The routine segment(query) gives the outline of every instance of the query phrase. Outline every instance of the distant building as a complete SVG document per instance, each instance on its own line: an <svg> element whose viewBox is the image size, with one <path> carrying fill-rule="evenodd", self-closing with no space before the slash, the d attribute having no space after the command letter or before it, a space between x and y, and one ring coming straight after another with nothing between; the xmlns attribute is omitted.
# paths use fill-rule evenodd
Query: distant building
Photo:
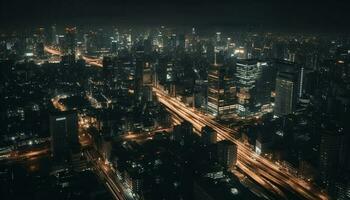
<svg viewBox="0 0 350 200"><path fill-rule="evenodd" d="M297 82L297 77L292 73L285 72L281 72L277 74L276 83L276 92L275 101L274 114L277 116L282 116L290 114L294 112L296 107L297 101L297 93L298 89Z"/></svg>
<svg viewBox="0 0 350 200"><path fill-rule="evenodd" d="M141 100L142 96L143 88L144 85L148 85L148 86L152 85L152 74L149 63L145 61L145 57L144 46L138 46L137 48L136 46L135 59L135 68L134 87L134 94L137 101Z"/></svg>
<svg viewBox="0 0 350 200"><path fill-rule="evenodd" d="M114 66L114 62L113 58L108 56L104 56L102 61L103 69L104 82L105 90L108 91L112 89L115 89L115 83L116 71L117 71Z"/></svg>
<svg viewBox="0 0 350 200"><path fill-rule="evenodd" d="M76 54L76 42L77 44L76 37L77 31L75 27L71 28L66 28L65 33L65 43L63 51L65 53L63 54L74 55Z"/></svg>
<svg viewBox="0 0 350 200"><path fill-rule="evenodd" d="M112 40L111 42L110 53L113 54L117 54L118 50L118 42L116 40Z"/></svg>
<svg viewBox="0 0 350 200"><path fill-rule="evenodd" d="M51 114L49 122L50 123L51 145L52 155L54 160L59 164L63 164L69 161L70 157L74 152L78 151L80 147L78 139L78 119L76 111L68 111L64 112L60 112Z"/></svg>
<svg viewBox="0 0 350 200"><path fill-rule="evenodd" d="M235 166L237 162L237 145L232 142L227 140L224 140L219 142L218 141L217 146L218 160L220 164L229 169Z"/></svg>

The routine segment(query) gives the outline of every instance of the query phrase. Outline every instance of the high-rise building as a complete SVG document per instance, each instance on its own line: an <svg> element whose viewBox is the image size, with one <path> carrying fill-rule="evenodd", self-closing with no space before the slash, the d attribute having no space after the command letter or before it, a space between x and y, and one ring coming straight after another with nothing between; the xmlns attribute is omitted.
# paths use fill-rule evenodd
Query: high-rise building
<svg viewBox="0 0 350 200"><path fill-rule="evenodd" d="M276 79L276 90L274 113L277 116L281 116L290 114L294 112L296 105L297 101L298 83L297 77L296 77L294 73L283 72L279 72Z"/></svg>
<svg viewBox="0 0 350 200"><path fill-rule="evenodd" d="M236 74L235 72L236 79L236 83L239 92L237 93L238 105L237 113L242 116L253 114L259 111L262 105L269 104L269 98L271 95L271 81L269 71L269 67L267 62L262 62L252 59L247 60L241 60L237 61L236 66Z"/></svg>
<svg viewBox="0 0 350 200"><path fill-rule="evenodd" d="M320 153L320 178L323 184L328 188L334 183L334 180L337 175L338 171L340 167L341 155L344 145L345 136L343 130L340 128L326 128L321 130Z"/></svg>
<svg viewBox="0 0 350 200"><path fill-rule="evenodd" d="M97 33L92 31L88 32L90 33L84 34L84 39L85 53L90 54L92 54L96 52L97 50Z"/></svg>
<svg viewBox="0 0 350 200"><path fill-rule="evenodd" d="M71 28L66 28L65 31L65 46L63 50L65 54L74 55L75 55L76 51L76 37L77 31L75 27Z"/></svg>
<svg viewBox="0 0 350 200"><path fill-rule="evenodd" d="M54 24L51 28L51 38L52 42L51 40L52 45L57 45L56 37L57 33L56 27Z"/></svg>
<svg viewBox="0 0 350 200"><path fill-rule="evenodd" d="M114 80L115 76L115 72L113 58L108 56L104 56L103 59L102 63L103 65L103 72L105 83L104 82L106 91L107 90L111 90L115 85L114 86L115 81Z"/></svg>
<svg viewBox="0 0 350 200"><path fill-rule="evenodd" d="M206 146L211 144L215 144L217 141L217 133L211 128L212 127L206 126L202 128L201 132L201 136L202 144Z"/></svg>
<svg viewBox="0 0 350 200"><path fill-rule="evenodd" d="M276 72L272 75L276 74L275 89L276 96L275 99L275 116L281 116L286 115L294 112L298 100L302 95L303 91L304 67L300 66L295 63L283 60L279 60L274 63L274 65Z"/></svg>
<svg viewBox="0 0 350 200"><path fill-rule="evenodd" d="M76 111L67 111L65 112L52 113L49 120L50 124L51 144L52 155L54 160L58 163L63 164L69 161L70 157L74 152L78 151L80 147L78 139L78 119Z"/></svg>
<svg viewBox="0 0 350 200"><path fill-rule="evenodd" d="M135 58L135 68L134 87L134 91L135 99L140 100L141 100L142 95L143 77L144 74L143 74L146 63L145 60L145 55L143 46L140 45L136 47Z"/></svg>
<svg viewBox="0 0 350 200"><path fill-rule="evenodd" d="M236 92L236 88L234 84L233 74L230 73L230 69L226 66L222 64L219 64L215 61L218 59L214 58L214 64L210 68L208 74L208 110L210 114L219 118L233 113L235 108L236 98L235 99Z"/></svg>
<svg viewBox="0 0 350 200"><path fill-rule="evenodd" d="M218 160L220 164L229 169L235 166L237 162L237 145L228 140L224 140L217 143L218 147L217 145Z"/></svg>

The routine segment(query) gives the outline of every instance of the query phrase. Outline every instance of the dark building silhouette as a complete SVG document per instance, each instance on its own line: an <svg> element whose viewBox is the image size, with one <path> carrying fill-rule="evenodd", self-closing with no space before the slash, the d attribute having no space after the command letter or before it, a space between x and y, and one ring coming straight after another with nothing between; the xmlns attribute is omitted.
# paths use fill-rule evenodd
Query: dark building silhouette
<svg viewBox="0 0 350 200"><path fill-rule="evenodd" d="M202 128L201 132L201 136L202 144L206 146L211 144L215 144L217 141L217 133L211 128L212 127L206 126Z"/></svg>
<svg viewBox="0 0 350 200"><path fill-rule="evenodd" d="M49 122L50 124L51 143L52 155L54 160L59 164L63 164L69 161L71 155L79 150L78 131L78 117L76 111L67 111L65 112L51 113Z"/></svg>
<svg viewBox="0 0 350 200"><path fill-rule="evenodd" d="M234 167L235 164L236 166L237 160L237 145L232 142L227 140L223 140L223 141L218 142L217 150L218 154L218 160L220 164L229 169L230 168Z"/></svg>

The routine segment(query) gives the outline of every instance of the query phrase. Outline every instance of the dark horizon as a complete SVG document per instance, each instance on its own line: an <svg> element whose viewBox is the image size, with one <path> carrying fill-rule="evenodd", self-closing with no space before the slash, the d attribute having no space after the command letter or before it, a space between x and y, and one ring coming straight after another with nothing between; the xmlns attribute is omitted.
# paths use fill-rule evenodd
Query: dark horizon
<svg viewBox="0 0 350 200"><path fill-rule="evenodd" d="M347 19L350 19L350 15L347 11L350 4L344 1L330 2L319 2L316 4L312 2L303 3L299 1L284 1L284 3L272 0L264 1L249 0L245 2L228 1L210 2L192 1L188 2L182 1L170 2L152 1L148 2L134 1L116 1L106 0L85 2L77 0L66 2L56 0L29 2L1 0L1 23L3 28L12 29L19 26L43 26L53 24L84 24L86 23L112 25L110 24L141 25L154 25L169 24L177 26L190 26L194 25L206 27L219 27L244 29L248 27L257 30L261 29L283 31L292 31L296 32L300 31L323 32L343 32L348 33L350 29L346 24Z"/></svg>

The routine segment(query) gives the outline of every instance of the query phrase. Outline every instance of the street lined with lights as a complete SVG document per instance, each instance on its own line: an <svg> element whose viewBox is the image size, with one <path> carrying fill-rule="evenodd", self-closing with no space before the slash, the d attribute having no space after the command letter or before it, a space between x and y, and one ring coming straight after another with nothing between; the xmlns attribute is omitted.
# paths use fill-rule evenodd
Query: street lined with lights
<svg viewBox="0 0 350 200"><path fill-rule="evenodd" d="M206 125L214 129L218 134L218 140L228 140L237 144L238 148L238 160L237 167L239 168L250 177L265 188L272 191L284 199L285 196L281 190L284 189L295 193L307 199L328 199L328 197L318 189L313 186L309 183L283 170L271 161L257 154L252 150L241 142L233 138L237 131L226 127L213 120L213 119L199 112L195 112L192 108L187 107L186 105L175 98L171 97L163 91L154 87L153 90L156 94L160 103L164 105L182 118L192 123L194 128L199 131Z"/></svg>

